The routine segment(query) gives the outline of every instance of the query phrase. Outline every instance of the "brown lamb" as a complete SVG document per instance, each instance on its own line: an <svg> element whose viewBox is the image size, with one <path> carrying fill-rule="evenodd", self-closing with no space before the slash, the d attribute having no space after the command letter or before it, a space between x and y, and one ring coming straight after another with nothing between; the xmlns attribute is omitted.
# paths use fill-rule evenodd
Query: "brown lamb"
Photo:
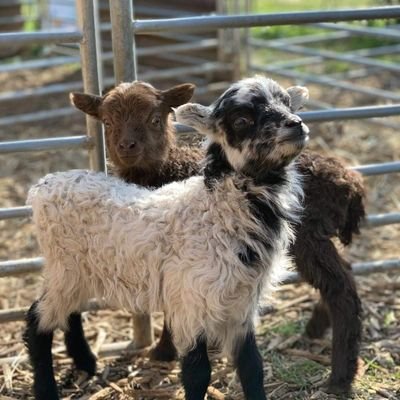
<svg viewBox="0 0 400 400"><path fill-rule="evenodd" d="M333 328L332 369L327 390L336 393L349 391L357 369L357 361L361 336L361 304L349 263L341 257L331 239L337 237L345 246L351 242L353 233L359 233L359 226L364 216L364 189L361 175L348 169L335 158L322 156L308 150L299 157L299 169L304 177L305 201L305 210L302 222L297 228L297 238L291 250L297 269L304 280L321 292L321 301L316 305L305 332L312 338L321 337L330 324ZM170 118L171 108L187 102L193 94L194 86L189 84L180 85L165 91L160 91L145 82L122 83L102 97L77 93L71 94L71 102L80 110L102 121L105 127L107 150L113 173L128 182L155 187L198 174L200 170L199 162L204 152L196 148L177 146L172 122ZM153 359L169 361L177 356L169 329L164 326L160 341L150 354ZM73 342L72 347L87 348L87 358L94 360L83 336L75 332L82 332L80 317L71 316L70 330L66 334L66 342ZM74 358L75 364L88 372L94 373L93 368L85 368L85 363Z"/></svg>

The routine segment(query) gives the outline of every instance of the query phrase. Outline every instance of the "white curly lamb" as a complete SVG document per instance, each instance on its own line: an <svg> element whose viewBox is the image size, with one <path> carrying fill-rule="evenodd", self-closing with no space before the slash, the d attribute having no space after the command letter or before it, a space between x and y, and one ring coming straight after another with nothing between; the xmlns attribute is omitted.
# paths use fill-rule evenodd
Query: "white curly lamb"
<svg viewBox="0 0 400 400"><path fill-rule="evenodd" d="M272 284L275 271L286 264L286 251L293 237L291 224L297 220L301 190L293 160L300 152L307 138L308 130L294 113L306 95L306 89L297 87L284 90L272 80L258 77L240 81L234 85L209 107L192 104L181 106L177 111L177 120L197 128L200 124L210 139L203 175L167 185L153 191L99 173L77 170L48 175L30 190L27 202L31 203L40 246L46 259L43 296L30 309L25 337L35 373L35 394L38 399L56 399L57 395L51 364L51 340L47 337L58 327L68 329L67 322L70 315L83 309L91 297L103 298L106 303L127 309L136 313L163 311L173 334L174 343L182 357L182 378L187 400L204 398L210 376L210 367L207 355L207 343L219 347L235 360L246 398L264 399L262 363L254 339L254 319L260 294Z"/></svg>

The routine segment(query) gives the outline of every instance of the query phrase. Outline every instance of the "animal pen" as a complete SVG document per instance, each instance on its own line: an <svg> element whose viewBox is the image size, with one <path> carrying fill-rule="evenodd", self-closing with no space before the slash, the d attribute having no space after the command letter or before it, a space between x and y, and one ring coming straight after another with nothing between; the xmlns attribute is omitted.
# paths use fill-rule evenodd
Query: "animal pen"
<svg viewBox="0 0 400 400"><path fill-rule="evenodd" d="M246 7L239 7L239 1L228 8L224 2L211 2L207 12L218 11L218 15L196 15L203 11L200 6L178 18L167 8L159 7L158 19L141 19L136 15L153 15L139 1L115 0L109 2L111 21L101 21L101 12L104 2L77 0L78 30L53 29L30 32L0 33L0 50L34 45L57 44L60 50L68 53L51 59L55 65L79 60L71 43L79 44L84 92L100 95L104 87L120 82L138 79L159 82L166 79L183 81L195 74L199 88L199 96L209 100L211 93L220 92L239 76L241 66L245 76L255 72L271 74L307 83L311 82L396 102L390 105L332 108L331 104L318 102L311 105L321 109L298 113L306 123L363 119L368 119L378 126L386 122L380 118L400 115L400 95L386 90L370 88L345 81L366 70L338 74L334 77L312 75L297 71L294 67L320 63L327 59L343 61L375 70L400 71L398 64L373 60L373 56L399 52L400 45L383 46L372 50L357 50L352 53L339 54L331 51L309 48L304 45L332 39L346 39L353 35L372 35L400 40L398 29L382 28L364 28L342 23L348 21L400 18L400 6L324 11L293 12L274 14L251 14L251 3L246 1ZM90 168L101 171L106 171L104 140L101 124L90 117L86 117L87 134L70 136L0 142L0 154L84 148L88 150ZM249 28L254 27L308 24L328 30L329 34L269 40L257 39L250 36ZM82 82L73 82L0 94L0 104L20 98L30 98L80 89ZM0 261L0 277L19 276L40 271L44 262L41 257L25 259ZM15 123L31 122L70 115L72 107L23 115L1 116L0 127L6 127ZM134 320L134 344L138 349L147 346L154 342L150 317L135 315ZM399 270L400 258L352 263L354 274ZM377 164L362 165L353 167L365 176L400 173L400 160ZM287 60L265 65L256 61L254 55L260 51L280 49L287 53L299 54L303 57L295 61ZM400 223L400 212L367 215L365 229ZM0 220L29 217L31 213L30 207L18 206L0 209ZM167 52L160 68L141 73L138 57L151 57ZM23 319L27 308L0 309L0 324ZM127 348L127 341L104 346L99 352L117 352ZM48 60L36 60L22 63L22 67L28 69L47 64ZM233 34L226 37L224 29L246 28L244 35ZM107 32L110 28L112 32L112 53L107 46ZM293 283L299 280L297 274L289 274L284 283ZM173 61L177 58L187 60L187 66L176 66ZM109 76L105 64L113 60L113 76ZM195 47L200 51L200 55L181 55ZM241 61L233 55L240 44L243 57ZM0 72L12 70L12 64L0 65ZM91 304L90 309L100 309L95 300ZM189 132L184 126L177 126L179 132ZM151 40L155 36L162 38L161 43ZM222 15L228 10L234 15ZM236 14L245 10L247 14Z"/></svg>

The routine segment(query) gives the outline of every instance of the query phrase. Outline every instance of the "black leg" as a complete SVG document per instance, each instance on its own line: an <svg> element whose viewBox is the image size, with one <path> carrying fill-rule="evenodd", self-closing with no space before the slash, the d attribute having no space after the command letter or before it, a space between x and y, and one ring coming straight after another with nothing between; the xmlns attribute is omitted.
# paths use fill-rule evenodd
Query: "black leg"
<svg viewBox="0 0 400 400"><path fill-rule="evenodd" d="M84 335L81 317L81 313L73 313L69 316L68 323L68 329L65 333L65 342L68 355L72 358L77 369L84 371L90 376L93 376L96 372L96 358L93 353L92 353Z"/></svg>
<svg viewBox="0 0 400 400"><path fill-rule="evenodd" d="M246 400L265 400L266 396L263 384L263 380L264 376L263 371L263 363L261 355L257 347L254 331L247 332L246 338L241 338L237 345L234 357L236 367Z"/></svg>
<svg viewBox="0 0 400 400"><path fill-rule="evenodd" d="M149 356L151 360L162 361L174 361L177 357L177 352L172 340L172 336L166 322L164 322L163 330L159 341L155 347L150 351Z"/></svg>
<svg viewBox="0 0 400 400"><path fill-rule="evenodd" d="M305 330L307 335L312 339L321 338L324 334L327 329L331 325L329 311L327 307L321 299L314 307L311 318L308 322Z"/></svg>
<svg viewBox="0 0 400 400"><path fill-rule="evenodd" d="M361 319L362 310L361 303L356 290L352 274L346 271L347 281L342 292L336 295L321 293L325 301L329 308L332 319L332 370L330 378L328 382L327 391L336 394L346 393L350 392L352 383L357 372L359 351L361 339L362 324Z"/></svg>
<svg viewBox="0 0 400 400"><path fill-rule="evenodd" d="M328 384L327 391L334 393L346 393L351 390L351 386L357 371L358 357L360 345L362 328L361 319L362 309L360 300L357 293L356 286L349 264L339 255L333 243L329 240L323 240L311 237L309 233L299 232L294 247L293 246L297 269L305 280L315 288L320 290L322 301L329 311L329 315L332 328L332 369Z"/></svg>
<svg viewBox="0 0 400 400"><path fill-rule="evenodd" d="M37 310L39 301L35 301L29 309L26 319L26 329L23 337L28 350L29 356L32 364L34 376L34 394L36 400L58 400L59 398L53 370L51 349L53 336L53 331L41 332L38 330L39 316Z"/></svg>
<svg viewBox="0 0 400 400"><path fill-rule="evenodd" d="M204 400L211 377L211 368L207 352L207 344L205 338L199 338L197 341L196 346L183 357L182 364L182 383L184 387L186 400Z"/></svg>

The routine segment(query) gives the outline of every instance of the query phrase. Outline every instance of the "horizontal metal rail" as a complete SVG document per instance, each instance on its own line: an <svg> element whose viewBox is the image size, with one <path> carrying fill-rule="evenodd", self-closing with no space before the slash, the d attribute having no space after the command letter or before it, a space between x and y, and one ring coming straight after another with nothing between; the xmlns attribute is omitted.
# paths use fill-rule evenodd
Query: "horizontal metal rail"
<svg viewBox="0 0 400 400"><path fill-rule="evenodd" d="M151 46L137 49L137 55L138 57L163 55L163 53L168 53L190 51L196 51L213 48L217 47L217 39L204 39L194 42L186 42L161 46ZM79 64L81 59L77 56L57 56L57 57L35 60L29 60L14 64L0 65L0 73L7 72L13 72L21 70L46 68L60 65L71 64ZM104 52L102 55L102 62L113 60L113 52Z"/></svg>
<svg viewBox="0 0 400 400"><path fill-rule="evenodd" d="M400 212L392 212L394 213L375 214L371 214L367 216L364 226L366 228L371 228L400 223ZM22 206L20 207L0 208L0 220L3 220L15 218L26 218L32 216L32 210L31 206Z"/></svg>
<svg viewBox="0 0 400 400"><path fill-rule="evenodd" d="M21 218L30 217L32 214L32 207L30 206L23 206L19 207L1 208L0 209L0 220L3 220L15 218Z"/></svg>
<svg viewBox="0 0 400 400"><path fill-rule="evenodd" d="M19 15L17 15L15 16L0 17L0 25L5 25L23 23L29 21L35 21L39 19L36 17L26 17Z"/></svg>
<svg viewBox="0 0 400 400"><path fill-rule="evenodd" d="M400 115L400 104L393 104L395 105L383 106L372 106L337 109L320 110L314 111L299 112L298 114L304 121L309 123L316 122L325 122L339 120L343 120L377 118ZM178 133L185 132L196 132L193 128L177 123L175 123L175 127Z"/></svg>
<svg viewBox="0 0 400 400"><path fill-rule="evenodd" d="M44 265L44 261L43 257L37 257L33 258L30 258L15 260L4 261L0 262L0 277L4 277L24 274L29 273L35 273L40 271Z"/></svg>
<svg viewBox="0 0 400 400"><path fill-rule="evenodd" d="M337 32L329 33L325 32L316 34L311 34L299 36L290 37L286 38L272 39L268 40L266 39L262 39L250 38L255 40L264 42L265 41L270 41L289 44L290 45L299 45L320 43L326 41L330 41L342 39L346 39L352 36L349 32L342 32Z"/></svg>
<svg viewBox="0 0 400 400"><path fill-rule="evenodd" d="M356 263L352 264L352 270L355 275L363 275L373 273L396 271L400 268L400 259L394 259L392 260L384 260ZM12 322L24 319L29 307L21 307L7 310L0 310L0 323ZM289 273L281 280L283 285L301 282L301 279L297 273ZM92 300L86 309L88 311L104 309L107 306L99 305L96 301ZM32 265L36 262L41 262L44 260L36 259L32 259ZM0 278L1 276L1 262L0 265ZM27 272L37 272L35 270Z"/></svg>
<svg viewBox="0 0 400 400"><path fill-rule="evenodd" d="M94 147L91 138L88 136L70 136L68 137L61 137L41 139L10 141L0 142L0 154L34 151L42 151L57 150L77 148L82 148L89 149Z"/></svg>
<svg viewBox="0 0 400 400"><path fill-rule="evenodd" d="M393 104L395 105L383 106L371 106L348 108L339 108L327 110L310 111L298 113L305 122L321 122L341 120L361 119L394 116L400 116L400 104Z"/></svg>
<svg viewBox="0 0 400 400"><path fill-rule="evenodd" d="M36 0L2 0L0 3L0 8L5 7L7 7L17 5L26 5L31 4Z"/></svg>
<svg viewBox="0 0 400 400"><path fill-rule="evenodd" d="M385 226L385 225L396 224L400 223L400 212L392 212L394 213L377 214L373 215L369 215L366 217L365 226L369 228ZM0 213L0 217L1 219L1 215Z"/></svg>
<svg viewBox="0 0 400 400"><path fill-rule="evenodd" d="M0 48L16 46L21 46L42 44L49 43L72 43L79 42L82 38L82 33L74 30L70 31L71 30L65 31L49 31L31 32L27 33L23 32L11 33L0 33Z"/></svg>
<svg viewBox="0 0 400 400"><path fill-rule="evenodd" d="M366 57L359 51L355 51L349 54L343 53L339 54L339 53L327 50L309 48L307 47L295 45L290 45L284 42L285 41L280 42L266 41L257 39L253 39L249 41L250 46L266 47L270 49L280 50L284 52L299 54L318 57L325 59L330 59L354 64L365 65L365 66L379 68L394 72L400 72L400 67L398 64L370 59ZM362 51L368 55L367 48ZM313 59L311 62L315 62Z"/></svg>
<svg viewBox="0 0 400 400"><path fill-rule="evenodd" d="M198 65L183 67L179 67L163 70L156 70L140 74L139 73L138 79L146 81L150 81L154 79L165 79L174 78L181 75L199 74L203 74L209 72L222 72L231 70L233 67L231 64L218 62L209 62Z"/></svg>
<svg viewBox="0 0 400 400"><path fill-rule="evenodd" d="M355 25L345 24L320 23L319 23L315 24L312 24L312 26L325 29L337 30L341 31L345 31L354 35L358 35L376 37L398 40L400 40L400 32L396 31L397 30L387 28L367 27Z"/></svg>
<svg viewBox="0 0 400 400"><path fill-rule="evenodd" d="M362 86L351 83L337 80L328 76L307 74L298 71L280 70L273 67L266 66L262 66L251 64L249 68L251 71L273 73L277 75L288 77L288 78L299 79L305 82L309 82L331 87L338 88L358 93L361 93L373 97L380 97L394 101L400 101L400 95L386 90Z"/></svg>
<svg viewBox="0 0 400 400"><path fill-rule="evenodd" d="M69 116L77 112L76 108L70 107L66 107L64 108L47 110L30 113L14 115L7 117L0 118L0 127L23 123L37 122L51 118L57 118Z"/></svg>
<svg viewBox="0 0 400 400"><path fill-rule="evenodd" d="M392 271L396 271L400 270L400 259L393 259L389 260L382 260L366 262L354 263L351 265L352 269L354 275L366 275L372 273L388 272ZM298 283L302 281L300 276L295 272L293 272L288 274L282 279L281 284L284 285L289 284Z"/></svg>
<svg viewBox="0 0 400 400"><path fill-rule="evenodd" d="M361 173L365 176L370 176L386 174L391 173L396 173L400 172L400 161L396 161L392 162L382 163L376 164L372 164L353 167L351 168L355 170L356 170Z"/></svg>
<svg viewBox="0 0 400 400"><path fill-rule="evenodd" d="M61 65L70 64L80 64L80 58L76 56L58 56L56 57L48 58L33 60L22 61L17 63L13 63L2 65L0 67L0 73L10 72L14 72L22 70L28 70L44 68L48 68Z"/></svg>
<svg viewBox="0 0 400 400"><path fill-rule="evenodd" d="M360 9L341 9L329 11L319 10L315 11L266 14L239 15L225 16L203 16L184 18L140 20L133 21L133 31L137 34L146 34L164 31L192 31L227 28L238 28L251 27L315 23L320 22L333 22L357 20L365 20L400 17L400 7L396 6L389 7L375 7Z"/></svg>

